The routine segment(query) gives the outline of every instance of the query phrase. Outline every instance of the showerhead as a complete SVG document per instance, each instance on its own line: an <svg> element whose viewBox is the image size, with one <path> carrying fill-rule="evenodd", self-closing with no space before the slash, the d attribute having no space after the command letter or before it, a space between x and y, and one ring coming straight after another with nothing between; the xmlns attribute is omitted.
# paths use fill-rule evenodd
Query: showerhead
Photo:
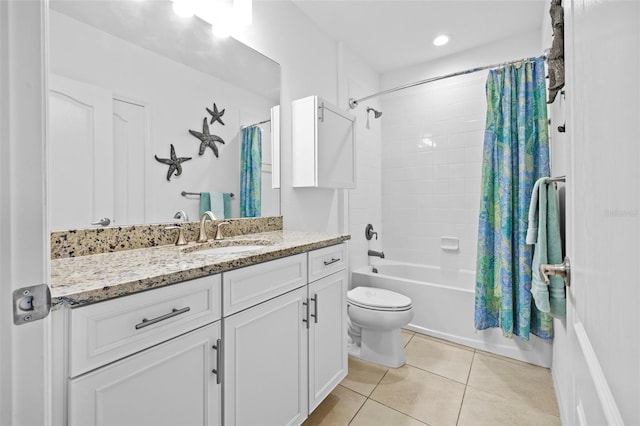
<svg viewBox="0 0 640 426"><path fill-rule="evenodd" d="M367 114L371 111L375 112L374 113L374 118L377 119L381 117L382 116L382 112L380 111L378 111L370 107L367 107Z"/></svg>

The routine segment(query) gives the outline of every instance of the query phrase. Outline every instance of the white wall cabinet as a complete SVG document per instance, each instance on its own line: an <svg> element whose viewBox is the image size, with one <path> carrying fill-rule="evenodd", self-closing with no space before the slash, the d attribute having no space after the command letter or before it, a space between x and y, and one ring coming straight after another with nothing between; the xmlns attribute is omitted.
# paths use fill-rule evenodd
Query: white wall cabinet
<svg viewBox="0 0 640 426"><path fill-rule="evenodd" d="M92 372L69 381L69 425L85 426L90 425L118 426L133 425L165 426L186 425L221 425L221 385L217 383L217 375L212 371L217 369L217 350L213 348L220 338L220 320L214 323Z"/></svg>
<svg viewBox="0 0 640 426"><path fill-rule="evenodd" d="M293 124L292 133L293 187L349 188L354 188L356 184L355 154L356 150L355 141L355 116L346 112L316 96L312 96L292 101L292 120Z"/></svg>

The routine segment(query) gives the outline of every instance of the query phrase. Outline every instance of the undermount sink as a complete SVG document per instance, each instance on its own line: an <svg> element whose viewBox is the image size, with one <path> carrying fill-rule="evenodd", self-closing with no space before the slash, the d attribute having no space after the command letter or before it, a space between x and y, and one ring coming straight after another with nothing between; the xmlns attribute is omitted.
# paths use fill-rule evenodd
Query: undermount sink
<svg viewBox="0 0 640 426"><path fill-rule="evenodd" d="M264 240L222 240L220 241L211 241L207 243L183 249L183 253L188 253L196 255L222 255L237 254L261 249L271 244L271 242Z"/></svg>
<svg viewBox="0 0 640 426"><path fill-rule="evenodd" d="M193 254L204 255L214 255L233 254L245 252L260 249L266 246L263 245L237 245L233 246L229 246L212 248L194 251Z"/></svg>

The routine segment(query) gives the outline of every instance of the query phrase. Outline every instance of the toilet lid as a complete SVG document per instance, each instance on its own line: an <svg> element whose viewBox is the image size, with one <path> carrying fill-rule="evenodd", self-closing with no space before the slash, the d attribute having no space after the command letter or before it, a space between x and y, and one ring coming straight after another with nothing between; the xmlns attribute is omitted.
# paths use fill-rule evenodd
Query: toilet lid
<svg viewBox="0 0 640 426"><path fill-rule="evenodd" d="M355 305L366 308L370 308L382 310L405 310L411 307L411 298L395 292L383 289L367 287L357 287L347 292L348 301Z"/></svg>

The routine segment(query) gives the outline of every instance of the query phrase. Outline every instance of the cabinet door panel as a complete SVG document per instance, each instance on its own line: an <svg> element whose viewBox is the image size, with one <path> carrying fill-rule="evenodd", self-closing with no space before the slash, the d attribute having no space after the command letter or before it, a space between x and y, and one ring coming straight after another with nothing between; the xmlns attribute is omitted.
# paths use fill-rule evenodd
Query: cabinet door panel
<svg viewBox="0 0 640 426"><path fill-rule="evenodd" d="M307 327L302 321L306 316L306 308L302 303L306 301L307 287L293 291L224 319L224 373L223 378L225 398L224 405L224 424L248 426L252 425L269 426L295 425L301 423L307 416Z"/></svg>
<svg viewBox="0 0 640 426"><path fill-rule="evenodd" d="M346 299L347 283L347 274L344 270L310 284L309 289L311 324L309 331L309 412L313 411L317 406L335 387L346 375L348 370L347 361L347 332L346 327L347 303Z"/></svg>
<svg viewBox="0 0 640 426"><path fill-rule="evenodd" d="M220 424L221 391L212 370L216 368L216 351L211 348L220 337L220 321L215 323L74 379L69 381L69 425L102 425L106 426L143 425L211 425Z"/></svg>

